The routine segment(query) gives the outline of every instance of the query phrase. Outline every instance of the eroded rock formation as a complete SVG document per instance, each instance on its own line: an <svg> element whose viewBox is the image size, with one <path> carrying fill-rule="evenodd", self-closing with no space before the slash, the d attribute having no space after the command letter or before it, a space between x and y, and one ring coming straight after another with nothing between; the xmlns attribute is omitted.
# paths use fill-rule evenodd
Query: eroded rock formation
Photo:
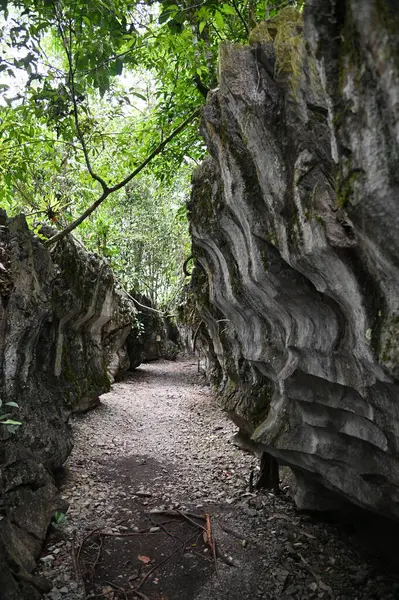
<svg viewBox="0 0 399 600"><path fill-rule="evenodd" d="M145 295L132 292L130 297L134 299L136 307L138 311L137 317L139 324L139 336L130 336L127 344L129 355L135 356L139 355L142 362L149 362L160 359L171 360L176 360L178 353L179 334L176 326L173 320L170 316L164 316L161 310L154 307L150 299Z"/></svg>
<svg viewBox="0 0 399 600"><path fill-rule="evenodd" d="M109 389L111 379L130 367L125 341L130 336L137 337L134 303L116 289L116 283L109 266L97 256L89 253L71 238L65 240L50 251L29 231L23 216L10 220L0 212L0 397L3 402L1 413L8 412L22 424L14 434L4 425L0 424L0 596L9 600L34 599L41 596L38 590L44 583L30 576L55 510L65 510L58 498L52 474L65 463L72 446L71 430L67 423L70 412L86 410L98 403L98 396ZM16 402L19 408L5 406L5 402ZM130 356L136 367L141 358Z"/></svg>
<svg viewBox="0 0 399 600"><path fill-rule="evenodd" d="M219 88L210 94L203 114L202 131L212 156L194 174L190 217L196 268L193 278L191 307L186 308L186 320L192 324L198 346L205 350L213 380L229 413L258 446L292 468L298 481L296 500L300 507L321 509L339 506L340 498L392 517L399 518L399 252L399 62L399 23L394 3L387 0L311 0L302 15L289 8L251 33L249 46L223 45L220 54Z"/></svg>

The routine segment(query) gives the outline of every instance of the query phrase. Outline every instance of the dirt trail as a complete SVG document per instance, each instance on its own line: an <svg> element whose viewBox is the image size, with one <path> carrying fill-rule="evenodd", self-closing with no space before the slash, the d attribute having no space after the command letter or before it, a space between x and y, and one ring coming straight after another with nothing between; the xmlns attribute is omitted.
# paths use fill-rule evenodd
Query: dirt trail
<svg viewBox="0 0 399 600"><path fill-rule="evenodd" d="M279 496L266 492L250 493L249 472L256 467L256 459L229 443L235 427L219 409L213 396L198 373L194 360L183 360L175 363L163 361L142 366L126 380L115 385L97 410L74 419L75 446L61 484L62 495L70 504L66 522L53 529L42 557L40 571L54 583L54 589L44 597L50 600L79 600L95 598L113 600L141 598L146 600L249 600L260 598L271 600L334 598L338 600L399 599L399 586L392 577L382 573L380 562L367 560L352 542L349 529L319 522L296 511L287 489ZM178 511L210 515L213 535L222 557L216 561L203 533L204 519L184 519Z"/></svg>

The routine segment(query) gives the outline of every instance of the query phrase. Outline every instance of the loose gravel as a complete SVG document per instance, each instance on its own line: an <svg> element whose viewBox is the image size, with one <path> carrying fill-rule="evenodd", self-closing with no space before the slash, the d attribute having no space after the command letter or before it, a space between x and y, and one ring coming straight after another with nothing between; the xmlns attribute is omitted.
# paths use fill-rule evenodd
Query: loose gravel
<svg viewBox="0 0 399 600"><path fill-rule="evenodd" d="M48 541L41 558L39 571L53 583L53 590L44 596L46 600L81 600L95 598L111 600L142 598L150 600L284 600L288 599L391 600L399 598L399 586L392 568L388 571L357 539L359 531L370 541L367 528L323 522L295 510L288 485L277 495L266 491L252 492L249 482L251 470L256 472L258 459L233 445L230 440L237 430L221 410L193 360L184 359L176 362L161 361L143 365L101 398L101 405L94 411L73 418L75 446L60 480L61 495L69 504L65 522L60 514L50 529ZM200 530L181 517L158 513L171 510L210 515L213 535L224 558L216 561ZM138 594L133 592L145 577Z"/></svg>

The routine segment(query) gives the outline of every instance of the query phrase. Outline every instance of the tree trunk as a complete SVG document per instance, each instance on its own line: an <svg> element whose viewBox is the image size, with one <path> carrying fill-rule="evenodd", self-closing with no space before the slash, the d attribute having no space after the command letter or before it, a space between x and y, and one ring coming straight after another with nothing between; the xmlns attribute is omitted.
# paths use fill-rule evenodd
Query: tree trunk
<svg viewBox="0 0 399 600"><path fill-rule="evenodd" d="M263 452L261 457L260 468L260 474L255 486L257 490L263 488L268 489L272 489L276 492L279 492L279 469L277 460L272 456L265 452Z"/></svg>

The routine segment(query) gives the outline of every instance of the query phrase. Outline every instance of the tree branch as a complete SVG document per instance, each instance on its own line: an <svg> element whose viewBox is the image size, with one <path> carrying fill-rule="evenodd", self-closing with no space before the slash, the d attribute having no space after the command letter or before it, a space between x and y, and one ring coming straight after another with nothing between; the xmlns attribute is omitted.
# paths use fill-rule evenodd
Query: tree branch
<svg viewBox="0 0 399 600"><path fill-rule="evenodd" d="M55 11L59 30L67 58L69 73L69 84L72 100L74 121L77 135L81 145L84 156L86 166L91 177L100 184L102 188L102 192L98 199L84 211L82 215L75 220L62 231L58 233L46 241L44 245L49 246L64 238L70 233L98 208L105 200L108 196L124 187L146 167L156 156L162 152L166 145L185 129L190 122L199 115L200 109L196 110L188 117L166 138L162 141L138 167L125 178L113 186L108 186L104 179L99 175L93 171L85 139L80 126L76 96L74 72L72 54L72 50L71 27L70 29L69 41L63 27L62 15L55 4Z"/></svg>
<svg viewBox="0 0 399 600"><path fill-rule="evenodd" d="M103 190L103 196L109 188L103 178L93 171L83 133L80 126L79 119L76 96L74 73L72 55L71 24L70 29L69 42L67 39L62 24L62 15L59 15L56 9L56 16L61 37L67 58L69 71L68 75L70 91L72 100L74 121L77 135L82 147L86 165L91 177L100 184Z"/></svg>
<svg viewBox="0 0 399 600"><path fill-rule="evenodd" d="M248 36L249 34L249 30L244 18L243 17L235 1L236 0L232 0L232 3L235 10L238 16L242 23L247 34Z"/></svg>
<svg viewBox="0 0 399 600"><path fill-rule="evenodd" d="M200 108L198 108L181 123L177 128L173 130L171 134L160 143L157 147L135 170L123 180L119 183L109 188L110 194L124 187L146 167L157 155L161 153L167 144L171 141L185 129L190 123L193 120L200 114Z"/></svg>
<svg viewBox="0 0 399 600"><path fill-rule="evenodd" d="M47 246L51 245L64 238L86 219L90 215L95 211L98 207L108 196L124 187L135 177L158 155L162 152L166 145L184 130L190 122L200 115L200 109L197 109L177 127L172 132L168 137L163 140L147 158L131 173L124 179L112 187L105 186L101 195L92 205L85 210L83 214L62 231L58 233L45 242L46 247Z"/></svg>

